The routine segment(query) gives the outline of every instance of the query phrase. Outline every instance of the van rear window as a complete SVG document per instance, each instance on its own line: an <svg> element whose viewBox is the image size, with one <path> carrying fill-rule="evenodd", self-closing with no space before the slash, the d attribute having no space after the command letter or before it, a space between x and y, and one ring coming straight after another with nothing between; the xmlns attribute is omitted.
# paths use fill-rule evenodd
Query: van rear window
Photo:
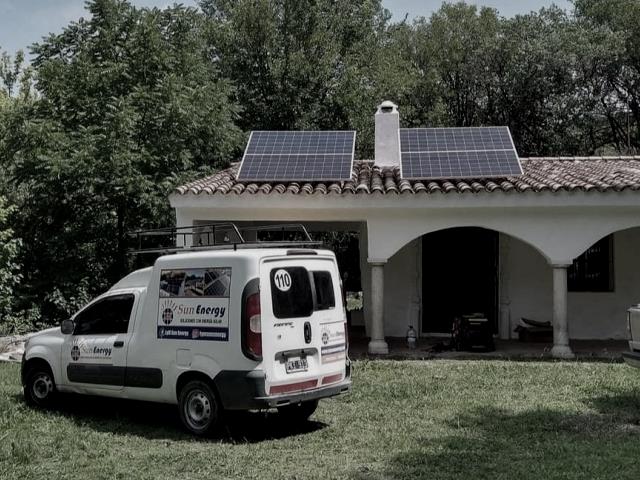
<svg viewBox="0 0 640 480"><path fill-rule="evenodd" d="M273 311L276 318L284 318L307 317L311 315L313 311L325 310L335 308L335 301L334 288L330 271L317 271L309 272L305 267L285 267L272 269L270 275Z"/></svg>
<svg viewBox="0 0 640 480"><path fill-rule="evenodd" d="M272 297L272 306L274 314L276 318L284 318L307 317L311 315L313 311L313 301L310 278L307 270L303 267L284 267L284 268L271 269L270 278Z"/></svg>
<svg viewBox="0 0 640 480"><path fill-rule="evenodd" d="M326 271L312 271L316 297L316 303L315 310L327 310L335 307L335 298L333 284L330 272Z"/></svg>

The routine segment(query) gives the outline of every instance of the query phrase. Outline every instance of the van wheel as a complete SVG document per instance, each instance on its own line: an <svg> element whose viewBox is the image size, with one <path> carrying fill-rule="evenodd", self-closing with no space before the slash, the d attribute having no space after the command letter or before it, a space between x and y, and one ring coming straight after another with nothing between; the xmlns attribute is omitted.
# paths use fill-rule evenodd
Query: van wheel
<svg viewBox="0 0 640 480"><path fill-rule="evenodd" d="M309 419L310 416L314 413L318 406L318 400L311 400L294 404L278 407L278 411L281 417L287 422L294 423L303 422Z"/></svg>
<svg viewBox="0 0 640 480"><path fill-rule="evenodd" d="M51 406L55 399L57 392L53 376L50 370L44 366L36 366L30 370L26 378L24 389L24 396L25 400L28 405L43 408Z"/></svg>
<svg viewBox="0 0 640 480"><path fill-rule="evenodd" d="M186 429L195 435L202 436L208 435L214 431L219 419L219 410L217 401L214 392L208 384L202 381L191 381L184 386L180 393L179 402L179 411L181 420Z"/></svg>

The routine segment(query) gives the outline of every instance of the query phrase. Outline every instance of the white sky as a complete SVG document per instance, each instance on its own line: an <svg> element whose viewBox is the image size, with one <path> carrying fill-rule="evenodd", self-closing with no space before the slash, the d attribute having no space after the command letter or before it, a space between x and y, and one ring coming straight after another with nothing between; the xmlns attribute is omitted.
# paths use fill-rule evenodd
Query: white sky
<svg viewBox="0 0 640 480"><path fill-rule="evenodd" d="M84 15L84 0L0 0L0 49L7 51L12 54L17 50L21 48L25 50L31 44L38 41L50 32L59 32L66 24ZM554 3L563 8L572 8L569 0L504 0L466 0L470 3L489 6L497 9L503 16L512 16L519 13L526 13ZM428 16L441 5L442 0L383 0L383 5L392 12L394 20L402 20L407 13L410 19L419 16ZM153 6L164 7L175 2L171 0L131 0L133 4L140 6ZM190 6L196 6L196 0L178 0L178 3Z"/></svg>

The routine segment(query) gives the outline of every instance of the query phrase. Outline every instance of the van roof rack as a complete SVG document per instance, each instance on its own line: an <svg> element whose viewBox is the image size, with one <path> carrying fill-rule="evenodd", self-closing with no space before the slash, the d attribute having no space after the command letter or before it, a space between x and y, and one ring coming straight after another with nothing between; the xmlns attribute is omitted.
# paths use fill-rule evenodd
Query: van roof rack
<svg viewBox="0 0 640 480"><path fill-rule="evenodd" d="M137 248L129 249L129 254L163 254L194 251L258 248L315 248L323 246L322 242L313 240L303 224L278 224L243 226L239 226L232 222L203 224L183 227L170 227L154 229L139 230L127 233L130 237L134 238Z"/></svg>

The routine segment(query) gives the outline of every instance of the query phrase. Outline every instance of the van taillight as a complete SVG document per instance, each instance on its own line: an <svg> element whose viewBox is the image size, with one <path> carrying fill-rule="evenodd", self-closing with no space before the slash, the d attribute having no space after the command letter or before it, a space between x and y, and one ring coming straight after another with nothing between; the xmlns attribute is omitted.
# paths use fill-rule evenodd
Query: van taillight
<svg viewBox="0 0 640 480"><path fill-rule="evenodd" d="M257 359L262 357L261 323L260 294L258 293L247 296L245 308L245 325L246 345L248 352Z"/></svg>
<svg viewBox="0 0 640 480"><path fill-rule="evenodd" d="M348 324L345 320L344 324L345 342L345 350L348 354L349 344L349 337Z"/></svg>

